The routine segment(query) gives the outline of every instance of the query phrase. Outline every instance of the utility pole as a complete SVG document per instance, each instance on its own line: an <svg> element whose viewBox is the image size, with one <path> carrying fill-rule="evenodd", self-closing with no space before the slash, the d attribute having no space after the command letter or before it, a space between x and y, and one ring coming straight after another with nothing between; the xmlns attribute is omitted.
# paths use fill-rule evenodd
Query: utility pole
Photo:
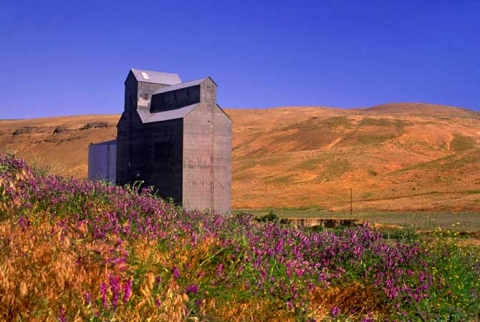
<svg viewBox="0 0 480 322"><path fill-rule="evenodd" d="M350 192L350 216L352 216L353 212L353 190L351 187Z"/></svg>

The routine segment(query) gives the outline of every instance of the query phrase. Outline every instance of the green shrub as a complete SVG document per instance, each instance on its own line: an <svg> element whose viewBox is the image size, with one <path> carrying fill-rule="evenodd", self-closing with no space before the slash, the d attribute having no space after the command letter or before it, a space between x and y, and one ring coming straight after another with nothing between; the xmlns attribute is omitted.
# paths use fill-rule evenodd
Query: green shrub
<svg viewBox="0 0 480 322"><path fill-rule="evenodd" d="M277 214L273 213L273 211L269 211L269 213L265 215L260 217L256 217L255 220L258 222L275 222L279 220L279 218Z"/></svg>

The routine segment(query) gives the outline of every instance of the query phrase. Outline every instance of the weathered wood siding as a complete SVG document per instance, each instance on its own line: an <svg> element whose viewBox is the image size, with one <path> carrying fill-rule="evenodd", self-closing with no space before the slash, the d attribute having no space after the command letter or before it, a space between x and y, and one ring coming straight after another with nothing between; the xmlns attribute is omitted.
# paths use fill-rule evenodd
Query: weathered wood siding
<svg viewBox="0 0 480 322"><path fill-rule="evenodd" d="M125 83L125 109L118 124L117 145L117 184L124 185L143 181L145 186L154 186L155 191L160 197L169 198L189 209L208 209L223 213L230 213L231 189L231 121L216 103L216 84L209 78L199 85L155 95L151 103L152 94L165 85L138 82L131 72ZM182 118L153 122L144 124L138 114L138 110L143 110L152 107L151 111L167 111L197 103L197 107Z"/></svg>

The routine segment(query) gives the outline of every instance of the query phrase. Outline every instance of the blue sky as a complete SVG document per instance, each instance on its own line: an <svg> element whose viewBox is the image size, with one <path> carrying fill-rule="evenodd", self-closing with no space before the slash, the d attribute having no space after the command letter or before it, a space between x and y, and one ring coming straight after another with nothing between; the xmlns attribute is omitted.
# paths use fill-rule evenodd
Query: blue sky
<svg viewBox="0 0 480 322"><path fill-rule="evenodd" d="M480 110L480 1L476 0L390 0L327 0L269 1L237 0L169 1L29 0L3 0L0 12L0 119L89 114L118 114L123 110L123 83L130 68L137 68L178 73L184 82L209 75L218 83L218 103L225 108L261 108L281 106L298 106L367 107L388 102L429 102Z"/></svg>

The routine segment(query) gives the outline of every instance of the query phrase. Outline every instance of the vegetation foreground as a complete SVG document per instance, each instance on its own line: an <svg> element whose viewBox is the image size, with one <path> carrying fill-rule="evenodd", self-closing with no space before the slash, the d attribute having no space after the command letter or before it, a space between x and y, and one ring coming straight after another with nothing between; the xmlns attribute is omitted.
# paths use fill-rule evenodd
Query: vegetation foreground
<svg viewBox="0 0 480 322"><path fill-rule="evenodd" d="M30 168L20 159L0 154L0 314L2 320L16 321L298 321L477 321L480 317L480 262L476 248L460 247L451 239L438 235L426 240L415 238L388 238L367 225L337 232L297 229L274 222L259 223L249 214L227 216L205 212L186 211L152 196L150 189L114 187L98 182L91 182L44 175L38 170Z"/></svg>

